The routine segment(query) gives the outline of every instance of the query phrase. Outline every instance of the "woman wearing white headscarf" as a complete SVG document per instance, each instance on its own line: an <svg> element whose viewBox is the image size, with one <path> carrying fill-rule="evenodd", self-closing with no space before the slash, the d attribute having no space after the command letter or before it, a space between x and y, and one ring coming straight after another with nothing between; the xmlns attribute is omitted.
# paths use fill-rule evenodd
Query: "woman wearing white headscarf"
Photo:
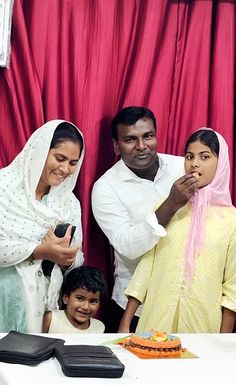
<svg viewBox="0 0 236 385"><path fill-rule="evenodd" d="M56 308L62 279L62 273L61 268L66 269L76 266L80 266L83 262L83 254L81 250L82 240L81 213L80 203L72 192L75 186L84 156L84 146L82 134L77 127L70 123L62 120L52 120L45 124L33 133L22 150L10 165L0 170L0 215L1 219L0 228L0 332L7 332L13 330L32 332L40 332L42 328L42 319L45 310ZM65 222L76 226L76 231L71 244L69 246L71 226L63 238L57 238L52 231L56 224ZM45 259L54 263L49 285L42 269L42 263Z"/></svg>

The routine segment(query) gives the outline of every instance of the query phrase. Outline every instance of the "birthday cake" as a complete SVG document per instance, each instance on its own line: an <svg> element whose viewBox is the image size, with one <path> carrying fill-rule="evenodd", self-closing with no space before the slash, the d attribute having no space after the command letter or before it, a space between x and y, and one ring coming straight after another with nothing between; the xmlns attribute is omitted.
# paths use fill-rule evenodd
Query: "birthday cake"
<svg viewBox="0 0 236 385"><path fill-rule="evenodd" d="M149 358L164 357L177 357L181 355L182 349L181 342L180 338L163 332L143 332L141 333L135 333L131 334L129 341L129 349L135 353L143 357Z"/></svg>

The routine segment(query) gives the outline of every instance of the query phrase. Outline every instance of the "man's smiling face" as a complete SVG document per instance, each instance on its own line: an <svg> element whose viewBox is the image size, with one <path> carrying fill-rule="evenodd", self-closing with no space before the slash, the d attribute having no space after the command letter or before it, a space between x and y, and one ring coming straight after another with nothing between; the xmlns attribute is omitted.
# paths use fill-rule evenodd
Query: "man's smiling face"
<svg viewBox="0 0 236 385"><path fill-rule="evenodd" d="M127 166L132 169L143 169L150 168L156 161L157 156L156 154L157 146L156 131L152 120L148 118L140 118L136 123L131 125L118 124L118 139L114 141L114 150L116 154L121 156L122 159Z"/></svg>

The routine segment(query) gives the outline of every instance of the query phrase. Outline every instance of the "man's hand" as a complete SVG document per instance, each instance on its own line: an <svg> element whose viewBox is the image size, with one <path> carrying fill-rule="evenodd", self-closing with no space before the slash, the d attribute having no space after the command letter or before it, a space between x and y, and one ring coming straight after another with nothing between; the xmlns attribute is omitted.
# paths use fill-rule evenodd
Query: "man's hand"
<svg viewBox="0 0 236 385"><path fill-rule="evenodd" d="M197 189L197 176L192 174L187 174L180 178L173 184L168 197L158 209L157 208L156 214L158 221L164 228L169 222L177 211L182 207L187 204Z"/></svg>
<svg viewBox="0 0 236 385"><path fill-rule="evenodd" d="M177 210L187 204L187 203L191 198L197 189L197 176L193 174L187 174L177 180L173 185L170 191L170 193L167 199L172 207Z"/></svg>

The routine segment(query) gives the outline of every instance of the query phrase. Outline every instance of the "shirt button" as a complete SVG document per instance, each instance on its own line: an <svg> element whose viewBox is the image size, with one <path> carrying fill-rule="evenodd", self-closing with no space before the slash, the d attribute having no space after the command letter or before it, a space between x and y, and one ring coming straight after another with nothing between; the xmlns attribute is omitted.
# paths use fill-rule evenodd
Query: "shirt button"
<svg viewBox="0 0 236 385"><path fill-rule="evenodd" d="M42 271L40 269L38 272L38 276L41 277L42 275Z"/></svg>

